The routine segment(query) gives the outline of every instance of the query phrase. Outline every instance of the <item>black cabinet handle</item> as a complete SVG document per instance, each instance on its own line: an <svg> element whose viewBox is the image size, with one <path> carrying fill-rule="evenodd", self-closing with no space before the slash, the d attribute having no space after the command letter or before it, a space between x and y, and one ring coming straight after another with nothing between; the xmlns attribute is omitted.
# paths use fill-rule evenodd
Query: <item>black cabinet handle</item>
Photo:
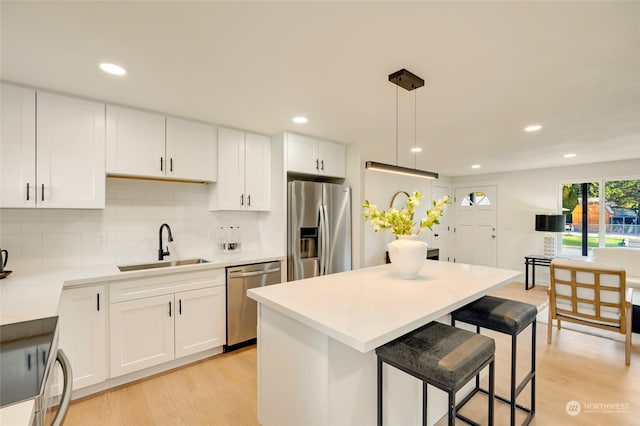
<svg viewBox="0 0 640 426"><path fill-rule="evenodd" d="M249 194L247 198L248 200L248 206L251 206L251 197Z"/></svg>
<svg viewBox="0 0 640 426"><path fill-rule="evenodd" d="M160 170L163 171L163 157L161 157L160 160Z"/></svg>
<svg viewBox="0 0 640 426"><path fill-rule="evenodd" d="M97 311L100 311L100 295L101 294L97 293Z"/></svg>
<svg viewBox="0 0 640 426"><path fill-rule="evenodd" d="M316 159L316 168L315 166L316 170L319 170L319 161L320 160Z"/></svg>
<svg viewBox="0 0 640 426"><path fill-rule="evenodd" d="M170 158L170 172L173 172L173 160L174 159Z"/></svg>
<svg viewBox="0 0 640 426"><path fill-rule="evenodd" d="M29 354L31 353L27 354L27 364L28 370L31 370L31 354Z"/></svg>
<svg viewBox="0 0 640 426"><path fill-rule="evenodd" d="M244 194L241 194L241 206L245 205L244 204Z"/></svg>
<svg viewBox="0 0 640 426"><path fill-rule="evenodd" d="M43 350L42 353L42 364L45 365L46 365L47 358L47 354L45 350Z"/></svg>
<svg viewBox="0 0 640 426"><path fill-rule="evenodd" d="M321 170L324 171L324 160L321 160Z"/></svg>
<svg viewBox="0 0 640 426"><path fill-rule="evenodd" d="M181 299L179 299L179 314L182 315L182 306Z"/></svg>
<svg viewBox="0 0 640 426"><path fill-rule="evenodd" d="M169 303L169 315L171 318L172 314L171 305L171 300Z"/></svg>
<svg viewBox="0 0 640 426"><path fill-rule="evenodd" d="M30 189L30 185L27 181L26 188L26 200L29 201L30 199L29 191Z"/></svg>
<svg viewBox="0 0 640 426"><path fill-rule="evenodd" d="M44 201L44 184L42 184L41 187L41 200Z"/></svg>

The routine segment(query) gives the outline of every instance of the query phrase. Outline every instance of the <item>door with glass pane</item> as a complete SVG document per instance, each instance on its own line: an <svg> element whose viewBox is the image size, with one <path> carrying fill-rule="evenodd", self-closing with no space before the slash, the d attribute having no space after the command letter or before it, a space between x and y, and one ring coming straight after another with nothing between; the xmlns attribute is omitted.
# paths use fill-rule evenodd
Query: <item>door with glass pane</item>
<svg viewBox="0 0 640 426"><path fill-rule="evenodd" d="M497 200L497 186L480 186L474 187L457 188L454 202L456 211L455 242L455 262L489 266L495 267L497 263L497 229L496 222Z"/></svg>

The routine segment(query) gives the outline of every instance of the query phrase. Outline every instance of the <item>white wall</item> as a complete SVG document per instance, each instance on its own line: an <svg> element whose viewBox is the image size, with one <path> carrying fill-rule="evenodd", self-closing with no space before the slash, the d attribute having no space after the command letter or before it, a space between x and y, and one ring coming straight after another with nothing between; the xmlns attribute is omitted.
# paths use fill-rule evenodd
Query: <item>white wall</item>
<svg viewBox="0 0 640 426"><path fill-rule="evenodd" d="M416 210L415 216L416 220L424 215L426 211L431 205L433 180L425 179L366 170L364 172L363 199L353 201L353 208L362 215L362 204L365 199L378 206L379 210L387 210L392 197L397 191L405 191L411 193L416 190L420 191L424 197ZM361 221L362 244L361 263L363 267L385 264L385 258L386 244L396 238L388 231L375 233L369 222ZM427 228L419 238L429 243L431 239L431 233Z"/></svg>
<svg viewBox="0 0 640 426"><path fill-rule="evenodd" d="M498 188L498 210L497 214L498 230L497 267L502 268L514 269L524 271L524 256L528 254L541 254L543 245L543 234L534 230L535 213L561 212L561 184L573 182L585 182L603 179L640 179L640 158L630 160L555 168L539 169L505 173L451 178L453 188L471 185L495 184ZM540 278L546 278L540 273ZM539 268L541 272L544 268Z"/></svg>
<svg viewBox="0 0 640 426"><path fill-rule="evenodd" d="M268 213L248 212L208 212L208 186L204 184L136 180L109 178L107 182L107 195L105 210L37 209L0 209L0 245L11 253L8 268L15 271L28 269L33 270L101 264L124 264L157 260L158 242L158 231L161 224L166 222L171 226L174 242L169 244L170 259L224 256L216 250L216 237L220 226L240 226L244 251L254 251L269 247L269 241L260 240L259 224ZM106 245L99 241L106 235Z"/></svg>

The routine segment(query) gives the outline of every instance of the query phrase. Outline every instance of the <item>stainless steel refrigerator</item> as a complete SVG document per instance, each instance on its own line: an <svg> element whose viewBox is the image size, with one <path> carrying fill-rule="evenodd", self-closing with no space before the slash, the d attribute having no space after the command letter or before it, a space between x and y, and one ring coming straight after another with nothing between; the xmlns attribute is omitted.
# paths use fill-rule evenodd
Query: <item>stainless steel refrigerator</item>
<svg viewBox="0 0 640 426"><path fill-rule="evenodd" d="M351 190L349 186L336 184L305 181L290 181L288 187L288 281L295 280L351 270Z"/></svg>

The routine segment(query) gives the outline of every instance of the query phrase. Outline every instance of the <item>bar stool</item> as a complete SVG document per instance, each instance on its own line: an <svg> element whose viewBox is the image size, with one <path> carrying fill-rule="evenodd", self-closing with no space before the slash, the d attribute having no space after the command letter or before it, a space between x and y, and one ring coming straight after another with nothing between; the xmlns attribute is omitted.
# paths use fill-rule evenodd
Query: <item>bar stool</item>
<svg viewBox="0 0 640 426"><path fill-rule="evenodd" d="M462 407L463 403L456 405L455 394L485 367L489 365L488 415L489 425L493 425L494 366L495 341L491 338L436 322L432 322L376 349L377 359L377 425L382 426L383 388L382 376L383 362L423 381L423 408L422 425L427 426L427 389L429 384L448 393L448 425L454 425L457 417L472 425L479 425L456 412Z"/></svg>
<svg viewBox="0 0 640 426"><path fill-rule="evenodd" d="M476 326L476 332L480 334L480 328L488 329L510 335L512 340L511 349L510 399L498 395L494 397L510 405L510 425L515 426L515 412L516 408L528 413L522 425L529 425L535 414L535 363L536 341L536 321L537 309L535 305L491 296L485 296L451 313L452 320L450 324L454 325L458 321ZM516 387L516 370L517 336L531 323L532 340L531 345L531 369L521 382ZM530 408L517 404L516 399L529 382L531 383L531 404ZM473 392L468 395L469 398L479 391L487 393L485 389L480 388L479 377L476 377L476 386Z"/></svg>

